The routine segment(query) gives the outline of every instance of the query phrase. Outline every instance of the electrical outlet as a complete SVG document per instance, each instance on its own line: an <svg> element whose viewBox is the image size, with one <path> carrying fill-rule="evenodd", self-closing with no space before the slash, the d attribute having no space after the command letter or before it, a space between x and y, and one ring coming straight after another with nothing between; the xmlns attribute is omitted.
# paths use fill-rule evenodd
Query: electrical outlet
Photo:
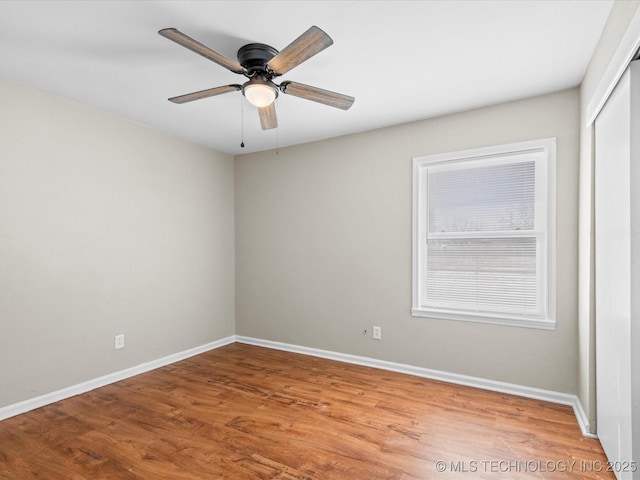
<svg viewBox="0 0 640 480"><path fill-rule="evenodd" d="M379 326L373 326L373 339L380 340L381 340L381 327Z"/></svg>
<svg viewBox="0 0 640 480"><path fill-rule="evenodd" d="M125 339L124 334L120 334L115 336L115 349L121 349L125 347Z"/></svg>

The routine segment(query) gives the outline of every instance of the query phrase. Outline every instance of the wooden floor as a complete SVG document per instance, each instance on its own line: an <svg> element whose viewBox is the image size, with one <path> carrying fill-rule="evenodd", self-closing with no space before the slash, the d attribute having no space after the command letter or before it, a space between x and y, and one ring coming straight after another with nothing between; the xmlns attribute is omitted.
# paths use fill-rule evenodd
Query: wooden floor
<svg viewBox="0 0 640 480"><path fill-rule="evenodd" d="M392 479L514 479L615 478L606 469L606 459L598 441L582 437L571 407L459 386L395 373L236 343L0 422L0 479L95 480L117 479L182 480L237 479L338 479L361 480Z"/></svg>

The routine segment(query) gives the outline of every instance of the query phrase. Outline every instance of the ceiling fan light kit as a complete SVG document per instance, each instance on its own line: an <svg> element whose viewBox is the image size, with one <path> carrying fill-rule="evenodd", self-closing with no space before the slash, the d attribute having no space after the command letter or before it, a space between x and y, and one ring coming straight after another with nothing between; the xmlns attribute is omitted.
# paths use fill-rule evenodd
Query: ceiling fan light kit
<svg viewBox="0 0 640 480"><path fill-rule="evenodd" d="M253 105L257 107L265 107L273 103L278 95L278 87L273 82L258 77L252 79L244 84L242 87L243 96Z"/></svg>
<svg viewBox="0 0 640 480"><path fill-rule="evenodd" d="M278 124L274 102L280 92L345 110L349 109L355 101L354 97L286 80L279 85L272 81L331 45L333 41L326 33L316 26L313 26L279 52L269 45L258 43L246 44L237 51L238 63L202 44L174 28L160 29L159 34L235 73L243 75L250 80L241 85L237 84L222 86L169 98L171 102L179 104L240 90L247 100L258 109L262 130L276 128Z"/></svg>

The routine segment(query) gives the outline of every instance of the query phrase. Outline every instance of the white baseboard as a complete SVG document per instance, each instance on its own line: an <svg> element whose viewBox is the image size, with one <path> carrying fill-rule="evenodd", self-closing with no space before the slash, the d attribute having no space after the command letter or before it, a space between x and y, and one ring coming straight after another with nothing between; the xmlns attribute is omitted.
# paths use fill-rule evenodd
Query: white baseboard
<svg viewBox="0 0 640 480"><path fill-rule="evenodd" d="M216 341L126 369L14 404L0 408L0 421L32 410L142 373L236 342L318 357L391 371L493 391L572 406L583 436L597 438L594 434L589 433L589 422L578 397L574 395L452 373L348 354L236 335L227 337Z"/></svg>
<svg viewBox="0 0 640 480"><path fill-rule="evenodd" d="M578 397L576 395L576 402L572 406L577 420L582 432L583 436L596 439L599 437L595 434L590 432L590 427L589 420Z"/></svg>
<svg viewBox="0 0 640 480"><path fill-rule="evenodd" d="M103 376L78 384L39 396L34 398L0 408L0 420L15 416L46 405L80 394L84 393L109 384L146 372L153 370L231 343L235 342L235 336L231 336L155 360Z"/></svg>
<svg viewBox="0 0 640 480"><path fill-rule="evenodd" d="M462 385L509 394L571 406L573 410L583 435L592 438L598 438L593 434L589 433L589 423L579 399L576 395L557 392L503 382L435 370L365 357L324 350L272 341L242 336L235 336L237 342L318 357L391 371Z"/></svg>

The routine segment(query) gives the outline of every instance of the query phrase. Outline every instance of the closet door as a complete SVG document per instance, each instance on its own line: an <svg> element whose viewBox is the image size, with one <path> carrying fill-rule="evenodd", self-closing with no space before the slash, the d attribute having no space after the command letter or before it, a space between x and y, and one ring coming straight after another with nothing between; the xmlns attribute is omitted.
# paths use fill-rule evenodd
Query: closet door
<svg viewBox="0 0 640 480"><path fill-rule="evenodd" d="M639 478L633 467L623 468L625 464L639 459L633 457L633 450L637 451L638 445L633 446L634 434L638 442L638 412L632 412L639 396L633 394L639 383L638 352L638 322L640 289L639 272L640 235L638 231L640 222L640 184L636 180L640 167L637 144L640 131L639 113L634 105L640 96L640 64L634 61L624 74L596 120L595 129L595 210L596 362L597 414L597 434L608 457L614 466L619 479Z"/></svg>

